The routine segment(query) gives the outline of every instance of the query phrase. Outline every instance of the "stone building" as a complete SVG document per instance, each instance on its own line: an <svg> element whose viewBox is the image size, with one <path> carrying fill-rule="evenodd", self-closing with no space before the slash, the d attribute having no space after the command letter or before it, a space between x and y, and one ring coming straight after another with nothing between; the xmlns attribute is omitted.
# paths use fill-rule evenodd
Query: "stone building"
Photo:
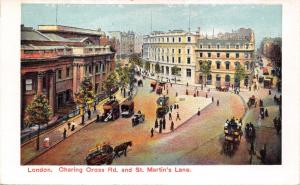
<svg viewBox="0 0 300 185"><path fill-rule="evenodd" d="M134 53L135 49L135 33L132 31L125 32L117 31L110 31L109 34L112 42L114 42L116 53L116 57L118 58L123 57L121 58L127 57Z"/></svg>
<svg viewBox="0 0 300 185"><path fill-rule="evenodd" d="M54 114L59 113L59 110L74 102L74 96L79 90L81 81L86 77L90 77L97 95L103 92L102 84L109 73L114 70L114 52L112 52L110 46L105 43L102 46L101 37L105 36L104 32L100 32L92 30L56 25L40 25L37 30L27 27L21 26L21 109L22 121L24 117L24 111L26 107L33 99L34 95L39 94L44 94L48 98L49 104L53 110Z"/></svg>

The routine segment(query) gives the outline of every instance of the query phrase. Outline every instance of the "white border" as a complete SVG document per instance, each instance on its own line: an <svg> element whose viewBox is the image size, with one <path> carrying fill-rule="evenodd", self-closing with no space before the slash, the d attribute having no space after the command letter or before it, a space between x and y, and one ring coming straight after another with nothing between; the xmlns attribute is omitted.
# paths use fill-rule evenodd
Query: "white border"
<svg viewBox="0 0 300 185"><path fill-rule="evenodd" d="M1 2L1 38L0 93L0 178L0 184L45 184L68 184L72 183L79 184L161 184L300 184L299 177L299 168L300 164L299 157L299 119L300 112L299 83L300 79L299 76L300 31L299 27L300 21L300 4L298 0L281 1L277 0L271 1L246 0L242 1L237 0L227 1L198 1L194 0L180 1L154 1L146 0L137 2L133 1L117 0L113 2L103 0L101 1L88 1L72 0L68 1L54 0L39 1L19 0L5 0ZM20 166L20 156L19 121L20 115L19 111L20 97L20 26L21 14L20 3L28 3L49 3L106 4L130 4L134 3L159 4L166 4L170 3L174 4L191 3L222 4L226 3L235 4L283 4L283 10L282 29L283 41L283 138L282 146L283 165L265 166L250 166L234 165L189 166L193 172L191 173L157 173L153 174L139 173L123 174L125 173L112 174L108 173L104 174L85 174L74 173L66 174L62 173L42 174L35 173L31 174L27 173L27 166L23 167Z"/></svg>

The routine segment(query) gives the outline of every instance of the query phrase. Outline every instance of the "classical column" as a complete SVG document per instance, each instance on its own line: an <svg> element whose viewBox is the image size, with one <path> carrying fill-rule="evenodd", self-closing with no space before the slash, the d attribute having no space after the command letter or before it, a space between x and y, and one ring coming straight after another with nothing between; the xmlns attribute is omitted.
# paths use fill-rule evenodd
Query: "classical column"
<svg viewBox="0 0 300 185"><path fill-rule="evenodd" d="M38 76L37 85L37 93L38 95L43 94L43 81L44 73L42 72L40 73L38 73L37 78Z"/></svg>
<svg viewBox="0 0 300 185"><path fill-rule="evenodd" d="M52 70L49 74L50 79L49 80L49 104L53 111L54 114L55 112L55 72L53 71Z"/></svg>
<svg viewBox="0 0 300 185"><path fill-rule="evenodd" d="M73 96L75 99L75 93L77 93L77 89L78 85L77 82L78 84L77 79L77 70L78 66L79 65L75 64L73 66Z"/></svg>

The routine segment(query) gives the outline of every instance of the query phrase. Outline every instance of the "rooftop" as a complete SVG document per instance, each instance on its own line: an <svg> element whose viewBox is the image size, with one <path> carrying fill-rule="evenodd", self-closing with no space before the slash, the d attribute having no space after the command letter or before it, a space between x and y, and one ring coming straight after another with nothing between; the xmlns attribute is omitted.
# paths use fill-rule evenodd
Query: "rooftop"
<svg viewBox="0 0 300 185"><path fill-rule="evenodd" d="M92 35L101 36L106 34L102 31L92 30L91 29L79 28L67 26L59 25L39 25L38 28L39 31L52 32L66 32L79 33L88 35Z"/></svg>

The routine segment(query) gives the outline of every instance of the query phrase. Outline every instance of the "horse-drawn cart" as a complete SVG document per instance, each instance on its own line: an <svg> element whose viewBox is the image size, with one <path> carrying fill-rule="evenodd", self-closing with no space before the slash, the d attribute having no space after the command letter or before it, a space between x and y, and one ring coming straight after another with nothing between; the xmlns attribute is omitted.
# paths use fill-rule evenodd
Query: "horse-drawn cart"
<svg viewBox="0 0 300 185"><path fill-rule="evenodd" d="M108 101L103 105L103 108L104 112L101 117L101 121L105 121L104 122L108 121L112 121L117 119L118 117L119 119L120 113L120 106L118 101L116 100L112 99Z"/></svg>
<svg viewBox="0 0 300 185"><path fill-rule="evenodd" d="M243 133L241 127L241 123L237 122L239 121L232 119L230 121L226 121L224 127L224 144L223 149L224 153L231 155L233 154L233 153L237 148L240 143Z"/></svg>
<svg viewBox="0 0 300 185"><path fill-rule="evenodd" d="M113 148L111 145L107 144L106 144L101 147L102 148L97 147L89 151L89 153L86 158L86 164L89 165L100 165L105 164L109 165L112 164L114 157Z"/></svg>

